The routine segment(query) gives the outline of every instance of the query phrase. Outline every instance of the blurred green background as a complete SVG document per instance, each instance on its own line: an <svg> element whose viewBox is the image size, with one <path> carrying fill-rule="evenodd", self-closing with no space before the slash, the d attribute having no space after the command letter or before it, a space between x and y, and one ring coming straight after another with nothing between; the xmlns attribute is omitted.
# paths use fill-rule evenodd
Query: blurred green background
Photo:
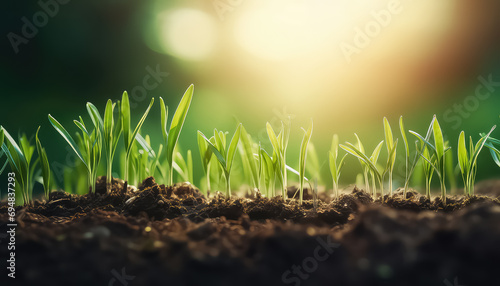
<svg viewBox="0 0 500 286"><path fill-rule="evenodd" d="M131 95L133 122L137 122L146 108L150 98L162 96L173 110L189 84L195 83L195 95L179 142L183 150L193 149L196 170L195 185L200 181L201 168L196 141L196 129L210 134L216 128L233 132L239 119L254 139L270 150L264 126L268 120L276 129L283 114L292 115L292 131L287 160L294 167L297 163L302 130L312 117L314 121L313 142L317 150L325 184L331 186L326 159L333 133L339 134L341 142L354 142L354 131L358 134L369 151L383 138L382 117L387 116L398 136L397 119L404 114L406 128L424 133L435 113L455 154L458 135L462 129L477 141L479 132L485 132L500 121L500 1L453 1L293 0L227 0L207 1L109 0L69 1L43 0L39 1L8 1L1 13L2 33L0 77L2 90L0 122L11 134L26 132L30 137L41 124L41 140L46 146L50 162L64 164L69 153L63 140L49 124L47 114L52 114L72 132L77 130L71 121L81 115L87 116L84 103L90 101L102 110L107 99L119 100L124 89ZM161 142L158 100L140 133L151 135L154 148ZM478 179L498 177L500 172L486 151L480 157ZM353 183L360 168L357 161L350 157L340 182L343 186ZM404 162L401 143L398 162ZM7 181L2 177L0 189L4 189ZM396 168L396 180L403 173ZM492 134L500 138L500 129Z"/></svg>

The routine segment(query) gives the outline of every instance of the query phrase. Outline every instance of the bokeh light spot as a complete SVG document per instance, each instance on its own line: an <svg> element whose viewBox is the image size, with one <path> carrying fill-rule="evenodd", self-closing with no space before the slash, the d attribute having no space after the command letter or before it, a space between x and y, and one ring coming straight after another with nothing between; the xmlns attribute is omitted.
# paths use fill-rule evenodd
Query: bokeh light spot
<svg viewBox="0 0 500 286"><path fill-rule="evenodd" d="M167 11L159 14L158 16L160 43L163 51L173 56L186 60L202 60L208 57L214 48L216 40L216 31L215 24L211 16L204 12L192 9L179 9L172 11Z"/></svg>

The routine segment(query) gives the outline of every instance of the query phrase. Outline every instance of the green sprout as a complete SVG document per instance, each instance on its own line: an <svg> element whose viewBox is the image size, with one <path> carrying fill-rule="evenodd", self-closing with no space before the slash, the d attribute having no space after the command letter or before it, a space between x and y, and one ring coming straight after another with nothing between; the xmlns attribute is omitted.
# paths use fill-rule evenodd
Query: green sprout
<svg viewBox="0 0 500 286"><path fill-rule="evenodd" d="M319 162L319 157L316 150L315 146L313 142L309 142L307 149L308 157L306 168L312 180L314 178L317 182L315 183L322 184L323 184L323 182L321 176L321 170L322 166Z"/></svg>
<svg viewBox="0 0 500 286"><path fill-rule="evenodd" d="M251 137L246 130L242 124L241 129L241 134L240 141L241 139L240 149L240 153L242 160L243 164L250 175L252 184L255 189L260 189L260 173L259 166L260 162L259 158L261 157L255 155L253 149L253 143Z"/></svg>
<svg viewBox="0 0 500 286"><path fill-rule="evenodd" d="M109 99L106 105L104 115L104 121L98 110L92 103L88 102L86 106L89 113L91 117L95 128L99 128L104 140L104 145L106 153L106 187L107 193L111 193L112 183L112 166L113 160L120 136L122 132L122 120L117 120L116 124L113 115L115 106L118 106L118 114L120 114L120 102L114 103Z"/></svg>
<svg viewBox="0 0 500 286"><path fill-rule="evenodd" d="M30 144L25 134L19 137L19 146L7 131L0 125L0 130L2 130L2 135L0 137L5 137L0 141L4 141L1 147L4 153L6 154L8 162L16 176L16 182L19 187L24 204L30 204L32 200L32 193L34 181L34 175L36 166L39 160L35 160L32 164L32 160L35 147Z"/></svg>
<svg viewBox="0 0 500 286"><path fill-rule="evenodd" d="M214 131L214 135L215 143L214 143L209 139L200 131L198 132L205 140L208 144L208 148L210 148L212 153L215 155L220 165L223 170L226 183L226 197L229 198L231 197L230 181L230 175L233 161L234 157L240 137L241 133L241 128L242 124L240 123L237 128L230 142L229 147L226 147L226 133L222 132L223 131L218 132L216 128Z"/></svg>
<svg viewBox="0 0 500 286"><path fill-rule="evenodd" d="M188 111L191 103L194 91L194 86L192 83L185 92L175 112L170 125L169 131L167 131L168 112L168 108L165 104L162 98L160 96L161 118L161 125L163 138L166 144L167 160L168 165L170 173L169 180L169 185L173 185L173 166L174 150L176 145L185 120Z"/></svg>
<svg viewBox="0 0 500 286"><path fill-rule="evenodd" d="M365 188L368 193L370 192L370 185L369 181L370 167L362 160L358 158L359 163L360 162L363 172L363 176L365 183ZM357 144L358 148L361 153L365 153L364 147L361 141L356 133L354 134L357 140ZM375 195L376 193L375 189L374 188L372 194Z"/></svg>
<svg viewBox="0 0 500 286"><path fill-rule="evenodd" d="M333 137L332 142L331 149L329 152L329 166L333 181L333 190L336 197L340 196L339 195L338 188L339 179L340 179L341 170L344 164L345 159L347 156L347 154L344 154L339 163L337 163L338 155L339 140L337 134L334 134Z"/></svg>
<svg viewBox="0 0 500 286"><path fill-rule="evenodd" d="M434 155L431 156L429 152L427 147L424 147L424 149L422 153L422 157L425 159L422 162L423 172L425 179L425 183L426 195L429 200L430 200L430 188L432 179L434 172L432 168L432 164L435 164L435 160L436 160ZM417 143L417 149L418 147L418 141Z"/></svg>
<svg viewBox="0 0 500 286"><path fill-rule="evenodd" d="M264 184L264 185L266 189L266 195L267 197L271 197L276 194L275 193L275 177L277 172L276 172L275 168L276 164L274 164L273 159L265 150L261 148L260 151L261 170L261 174L263 174Z"/></svg>
<svg viewBox="0 0 500 286"><path fill-rule="evenodd" d="M419 148L418 141L416 143L416 149L415 156L413 160L410 165L410 152L409 145L403 120L403 116L401 116L399 122L400 131L404 142L405 152L406 157L405 180L404 186L403 197L406 198L406 193L409 187L410 180L412 175L416 169L417 164L420 162L420 155L425 150L425 145L421 145ZM428 141L432 133L432 124L427 131L425 139ZM430 176L429 181L431 180L432 176Z"/></svg>
<svg viewBox="0 0 500 286"><path fill-rule="evenodd" d="M146 135L144 138L139 132L136 136L136 140L140 145L143 149L139 151L139 156L134 158L135 161L133 165L135 170L135 172L138 176L138 181L141 182L145 179L150 176L154 176L156 168L160 170L158 161L163 149L163 145L160 143L158 151L159 152L155 153L151 146L150 136Z"/></svg>
<svg viewBox="0 0 500 286"><path fill-rule="evenodd" d="M122 120L114 120L114 113L115 105L118 109L118 114L120 114L120 102L114 103L110 100L108 100L106 106L104 114L103 130L104 138L104 144L106 152L106 187L108 194L111 190L112 186L112 168L113 160L120 136L122 132Z"/></svg>
<svg viewBox="0 0 500 286"><path fill-rule="evenodd" d="M41 165L43 184L45 196L47 200L49 200L50 188L51 172L45 148L43 148L39 139L38 134L40 129L40 125L36 133L36 147L38 155Z"/></svg>
<svg viewBox="0 0 500 286"><path fill-rule="evenodd" d="M173 163L173 167L177 172L184 182L194 183L193 176L193 163L192 154L191 150L188 150L186 160L182 155L182 153L176 150Z"/></svg>
<svg viewBox="0 0 500 286"><path fill-rule="evenodd" d="M72 137L60 123L53 117L49 113L48 117L51 124L60 134L63 137L86 167L88 175L88 184L89 192L91 193L95 192L95 186L97 178L97 171L101 157L102 139L101 129L97 127L91 132L88 131L82 118L83 117L79 117L80 121L74 120L75 125L81 130L81 135L77 132L77 137L79 141L78 145ZM97 122L97 118L89 111L93 121Z"/></svg>
<svg viewBox="0 0 500 286"><path fill-rule="evenodd" d="M278 175L277 177L282 187L282 196L283 200L287 200L287 172L286 157L286 153L290 132L290 116L286 123L281 122L281 129L277 136L269 122L267 122L266 127L267 133L273 148L273 161L279 166L275 169Z"/></svg>
<svg viewBox="0 0 500 286"><path fill-rule="evenodd" d="M388 153L387 163L386 167L386 171L389 175L389 185L390 195L392 196L393 192L392 179L393 171L396 158L396 152L398 141L398 139L395 140L397 141L393 141L393 136L391 128L389 123L386 117L385 116L383 120L384 124L384 129L386 145Z"/></svg>
<svg viewBox="0 0 500 286"><path fill-rule="evenodd" d="M311 138L313 129L313 124L312 119L309 128L306 130L302 128L304 132L304 136L300 146L299 167L299 180L300 184L299 203L302 204L303 198L303 192L304 180L306 163L307 155L307 148Z"/></svg>
<svg viewBox="0 0 500 286"><path fill-rule="evenodd" d="M381 189L381 193L383 198L383 180L382 173L378 170L377 165L378 158L384 141L381 141L376 147L370 157L365 154L363 146L357 134L355 134L358 141L359 148L348 142L344 145L340 144L339 146L344 150L358 159L362 165L364 172L365 181L368 187L368 173L369 171L372 177L373 187L372 195L375 196L376 194L376 188L375 179L377 180Z"/></svg>
<svg viewBox="0 0 500 286"><path fill-rule="evenodd" d="M128 94L125 90L122 96L121 107L121 119L122 123L123 135L124 142L126 155L125 160L125 165L124 180L128 181L130 162L129 162L131 154L132 148L136 140L136 136L139 132L152 106L154 102L154 98L152 98L148 107L143 115L132 133L131 132L131 122L130 106Z"/></svg>
<svg viewBox="0 0 500 286"><path fill-rule="evenodd" d="M458 157L459 165L463 180L464 184L464 192L466 195L473 196L474 194L474 185L477 169L477 159L482 149L487 142L490 135L494 130L497 126L493 126L489 133L481 137L478 142L474 145L472 138L473 137L469 137L469 151L468 153L467 148L465 136L465 132L461 131L458 141Z"/></svg>
<svg viewBox="0 0 500 286"><path fill-rule="evenodd" d="M210 164L212 156L212 154L211 150L208 146L208 144L203 135L199 130L197 133L197 138L198 146L202 163L202 166L206 176L207 192L210 191L211 187L210 180Z"/></svg>
<svg viewBox="0 0 500 286"><path fill-rule="evenodd" d="M409 132L415 136L420 140L421 144L420 150L423 150L424 143L429 148L430 152L435 158L434 162L423 156L423 151L420 152L420 156L430 164L438 176L441 184L441 193L443 204L446 205L446 194L445 171L446 164L445 155L446 152L451 149L450 147L446 148L445 145L441 128L435 115L434 116L429 129L433 128L432 129L434 141L434 145L429 142L429 140L423 137L419 134L415 132L410 130Z"/></svg>

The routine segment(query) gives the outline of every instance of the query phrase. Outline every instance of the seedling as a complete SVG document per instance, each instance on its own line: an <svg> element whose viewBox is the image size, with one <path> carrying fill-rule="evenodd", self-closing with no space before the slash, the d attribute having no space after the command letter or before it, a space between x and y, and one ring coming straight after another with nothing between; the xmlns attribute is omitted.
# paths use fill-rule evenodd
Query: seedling
<svg viewBox="0 0 500 286"><path fill-rule="evenodd" d="M16 175L16 183L19 187L24 204L30 204L32 199L32 192L34 181L33 179L36 166L39 160L35 160L32 164L32 157L35 147L30 144L25 134L19 138L19 146L7 131L0 125L4 138L1 147L3 151L6 155L12 170L13 170Z"/></svg>
<svg viewBox="0 0 500 286"><path fill-rule="evenodd" d="M275 195L275 177L277 172L275 169L275 164L273 163L273 159L265 150L261 148L260 151L260 157L262 172L264 180L264 185L266 189L267 198L272 196Z"/></svg>
<svg viewBox="0 0 500 286"><path fill-rule="evenodd" d="M36 147L38 155L41 165L43 184L45 196L48 201L49 199L50 189L50 185L51 173L49 164L45 148L43 148L39 139L38 135L40 128L40 126L37 130L36 135Z"/></svg>
<svg viewBox="0 0 500 286"><path fill-rule="evenodd" d="M130 111L130 107L129 98L127 92L125 91L122 96L121 107L121 118L123 130L123 136L126 153L125 164L125 169L124 180L128 182L129 163L131 151L134 144L136 140L136 136L139 132L152 106L154 102L154 98L152 98L148 107L143 115L132 133L131 134Z"/></svg>
<svg viewBox="0 0 500 286"><path fill-rule="evenodd" d="M241 134L240 141L241 139L240 150L241 157L244 165L248 171L250 175L252 183L254 188L260 189L260 173L259 166L260 162L259 158L261 158L253 152L253 143L250 136L247 132L245 128L241 124Z"/></svg>
<svg viewBox="0 0 500 286"><path fill-rule="evenodd" d="M186 91L183 96L175 112L170 125L169 131L167 131L168 112L168 108L165 104L162 98L160 96L161 118L161 125L163 138L165 142L166 146L167 157L167 161L169 168L170 173L169 180L169 184L173 186L173 169L174 169L172 165L174 156L174 150L176 145L185 120L188 111L192 100L194 90L194 86L195 85L191 84Z"/></svg>
<svg viewBox="0 0 500 286"><path fill-rule="evenodd" d="M403 120L403 118L401 115L399 123L400 130L404 143L406 158L406 167L404 189L403 193L403 197L406 198L406 193L408 189L411 177L416 167L420 160L422 152L424 152L425 145L418 145L418 140L416 143L415 155L413 160L410 165L410 151ZM425 138L428 142L432 133L432 124L430 125Z"/></svg>
<svg viewBox="0 0 500 286"><path fill-rule="evenodd" d="M386 171L389 175L389 185L390 195L392 196L393 192L392 179L393 171L396 158L396 152L398 141L398 139L395 140L397 141L393 141L393 136L391 128L389 123L386 117L384 117L383 122L384 122L384 126L385 140L387 148L388 154L387 160Z"/></svg>
<svg viewBox="0 0 500 286"><path fill-rule="evenodd" d="M420 152L421 157L425 160L431 165L438 176L441 184L441 193L443 204L447 205L446 204L446 196L445 173L445 168L446 164L445 159L445 154L451 147L445 148L445 145L441 128L435 115L434 116L430 126L432 129L434 141L434 145L427 140L419 134L413 131L408 131L415 136L420 140L421 144L421 150L423 150L424 143L429 148L431 156L435 156L435 162L431 162L428 158L424 157L422 152Z"/></svg>
<svg viewBox="0 0 500 286"><path fill-rule="evenodd" d="M299 199L299 203L302 204L303 198L303 192L304 180L306 163L307 155L307 148L311 138L313 129L313 124L312 119L309 128L306 130L302 128L304 132L304 136L300 146L299 167L299 180L300 186Z"/></svg>
<svg viewBox="0 0 500 286"><path fill-rule="evenodd" d="M377 165L378 158L384 141L381 141L376 147L373 152L369 158L364 152L364 150L357 134L355 134L358 141L358 145L361 148L358 148L351 143L347 142L346 141L346 145L338 145L347 152L352 155L359 159L361 163L364 168L365 178L365 182L367 182L367 176L368 170L372 177L372 181L377 180L381 189L381 193L383 198L383 178L382 173L378 170ZM376 194L376 186L374 182L372 195L375 196Z"/></svg>
<svg viewBox="0 0 500 286"><path fill-rule="evenodd" d="M180 152L176 150L173 165L173 167L177 172L180 176L184 182L188 182L192 183L194 182L193 177L193 162L191 149L187 151L186 161Z"/></svg>
<svg viewBox="0 0 500 286"><path fill-rule="evenodd" d="M322 166L319 159L315 146L313 142L309 142L307 149L308 157L306 168L309 174L311 179L314 179L318 181L318 184L324 184L321 178L321 170Z"/></svg>
<svg viewBox="0 0 500 286"><path fill-rule="evenodd" d="M432 163L436 163L435 155L430 155L427 147L424 146L424 151L422 152L422 156L424 159L422 162L423 172L425 179L425 185L426 195L429 200L430 200L430 188L432 179L434 172L433 168L432 167ZM416 143L417 147L418 149L418 143Z"/></svg>
<svg viewBox="0 0 500 286"><path fill-rule="evenodd" d="M477 169L477 159L482 149L487 142L491 133L492 133L497 126L493 126L489 133L481 137L478 142L474 145L472 138L473 137L469 137L469 153L467 150L465 135L464 130L460 133L458 141L458 157L459 165L461 172L464 184L464 191L465 195L474 196L474 185Z"/></svg>
<svg viewBox="0 0 500 286"><path fill-rule="evenodd" d="M48 117L51 124L67 142L87 169L88 177L88 182L89 192L95 192L95 185L97 177L97 169L101 158L102 140L102 135L99 128L94 128L93 132L88 131L81 116L80 121L74 120L74 122L81 131L81 135L77 132L78 139L80 144L78 145L62 125L53 117L49 113Z"/></svg>
<svg viewBox="0 0 500 286"><path fill-rule="evenodd" d="M140 182L150 176L154 176L156 168L161 171L158 161L161 155L163 148L162 144L159 145L159 148L157 153L152 149L151 144L150 136L146 135L144 138L139 132L136 136L136 140L140 145L143 149L139 151L139 156L136 156L134 165L135 172L138 176L138 181Z"/></svg>
<svg viewBox="0 0 500 286"><path fill-rule="evenodd" d="M206 176L207 192L211 189L210 178L210 164L212 156L212 152L210 148L209 149L208 144L203 135L199 130L197 133L197 138L198 146L202 163L202 166Z"/></svg>
<svg viewBox="0 0 500 286"><path fill-rule="evenodd" d="M277 166L276 171L278 175L278 179L281 184L282 188L282 196L283 200L287 200L287 172L286 157L286 153L290 132L290 116L286 123L281 122L281 129L277 136L269 122L267 122L266 127L267 133L273 148L273 160Z"/></svg>
<svg viewBox="0 0 500 286"><path fill-rule="evenodd" d="M345 159L347 156L347 154L344 154L339 163L337 163L338 155L339 140L337 134L334 134L333 137L332 142L331 149L329 152L329 163L330 171L332 176L333 184L333 190L336 197L340 196L339 195L338 190L338 185L340 177L342 167L343 167Z"/></svg>
<svg viewBox="0 0 500 286"><path fill-rule="evenodd" d="M88 102L86 106L95 128L99 128L104 140L104 146L106 153L106 188L108 193L111 192L112 184L112 166L113 160L118 142L122 131L122 121L118 119L116 124L113 115L114 109L117 104L118 106L118 114L120 114L120 102L114 103L109 99L106 105L104 115L104 121L98 110L92 103Z"/></svg>
<svg viewBox="0 0 500 286"><path fill-rule="evenodd" d="M220 165L223 170L226 183L226 197L230 198L231 194L230 185L230 177L231 169L234 157L240 137L241 133L241 128L242 124L240 123L237 128L231 140L228 149L226 146L226 134L222 132L218 132L216 128L214 131L215 144L211 141L202 133L198 131L208 144L208 148L210 148L212 153L215 155Z"/></svg>

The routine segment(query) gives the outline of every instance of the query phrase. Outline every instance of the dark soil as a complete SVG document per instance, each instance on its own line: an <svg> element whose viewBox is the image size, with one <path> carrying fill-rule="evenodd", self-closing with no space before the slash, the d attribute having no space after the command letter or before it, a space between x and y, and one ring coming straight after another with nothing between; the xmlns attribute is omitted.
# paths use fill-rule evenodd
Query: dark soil
<svg viewBox="0 0 500 286"><path fill-rule="evenodd" d="M497 198L500 184L493 182L476 191L486 190L487 196L464 197L460 196L449 197L445 207L438 197L431 201L415 192L409 192L405 200L399 191L391 197L372 199L370 195L356 188L334 200L323 194L315 204L308 192L304 196L305 202L301 207L296 200L290 199L284 204L280 198L267 199L259 196L226 200L221 195L207 200L192 184L178 184L173 187L158 186L151 176L137 189L127 186L123 181L114 180L111 194L105 193L105 178L99 178L96 195L79 196L58 192L52 193L50 202L35 202L33 206L17 208L16 255L16 280L6 277L7 241L4 236L8 217L5 200L0 206L0 247L2 275L0 285L273 285L500 285L500 278L496 274L500 266L500 202Z"/></svg>

